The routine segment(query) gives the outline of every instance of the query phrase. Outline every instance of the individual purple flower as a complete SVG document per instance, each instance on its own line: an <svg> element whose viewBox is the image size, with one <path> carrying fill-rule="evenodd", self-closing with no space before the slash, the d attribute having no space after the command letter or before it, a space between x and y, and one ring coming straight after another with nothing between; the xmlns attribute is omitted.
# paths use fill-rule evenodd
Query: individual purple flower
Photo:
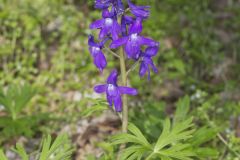
<svg viewBox="0 0 240 160"><path fill-rule="evenodd" d="M151 7L149 6L137 6L133 4L130 0L128 0L128 4L131 12L133 14L137 17L142 18L140 19L145 19L149 17L150 13L149 8Z"/></svg>
<svg viewBox="0 0 240 160"><path fill-rule="evenodd" d="M106 39L99 43L95 43L94 41L94 37L91 35L90 35L88 40L89 50L94 60L94 63L97 68L102 72L105 67L106 67L107 63L106 59L102 51L102 49L104 45L104 43L109 39Z"/></svg>
<svg viewBox="0 0 240 160"><path fill-rule="evenodd" d="M133 95L137 95L137 91L136 89L123 86L119 86L117 85L117 81L118 75L117 70L113 70L109 76L106 82L106 84L98 85L94 87L95 92L100 93L106 93L106 96L109 106L112 107L113 103L116 111L117 112L121 112L122 110L122 100L121 95L124 94Z"/></svg>
<svg viewBox="0 0 240 160"><path fill-rule="evenodd" d="M116 16L113 10L110 13L108 9L104 9L102 15L103 18L99 20L97 20L91 24L90 25L90 29L101 29L99 36L99 40L100 38L101 40L107 36L109 36L111 35L113 39L114 40L118 39L118 35L120 34L121 27L119 25L117 21Z"/></svg>
<svg viewBox="0 0 240 160"><path fill-rule="evenodd" d="M142 20L139 18L137 18L131 26L130 26L128 35L113 41L109 47L114 49L119 47L120 46L124 45L125 48L124 48L128 58L138 59L140 54L141 46L143 45L152 46L156 46L158 43L153 40L139 35L142 31Z"/></svg>
<svg viewBox="0 0 240 160"><path fill-rule="evenodd" d="M122 0L95 0L95 8L102 9L102 10L105 9L109 8L111 5L112 7L117 14L119 15L124 13L124 6L122 2Z"/></svg>
<svg viewBox="0 0 240 160"><path fill-rule="evenodd" d="M152 58L152 57L156 55L159 49L159 43L158 46L153 47L149 47L145 50L146 51L141 53L141 61L142 59L140 67L139 72L140 77L143 77L146 73L147 71L148 73L148 80L150 80L150 68L152 68L153 72L157 73L158 71L158 70L154 64Z"/></svg>

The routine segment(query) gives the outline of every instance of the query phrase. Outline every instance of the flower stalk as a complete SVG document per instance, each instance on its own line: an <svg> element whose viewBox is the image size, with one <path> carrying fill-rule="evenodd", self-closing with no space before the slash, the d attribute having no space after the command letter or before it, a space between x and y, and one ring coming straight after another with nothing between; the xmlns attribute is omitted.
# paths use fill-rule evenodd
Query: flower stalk
<svg viewBox="0 0 240 160"><path fill-rule="evenodd" d="M125 57L123 49L123 47L121 47L119 51L120 53L119 52L120 58L120 68L121 72L122 84L123 86L127 86L127 74L126 70ZM122 119L122 131L123 133L127 132L128 120L128 111L127 100L127 96L125 95L123 95L123 104Z"/></svg>

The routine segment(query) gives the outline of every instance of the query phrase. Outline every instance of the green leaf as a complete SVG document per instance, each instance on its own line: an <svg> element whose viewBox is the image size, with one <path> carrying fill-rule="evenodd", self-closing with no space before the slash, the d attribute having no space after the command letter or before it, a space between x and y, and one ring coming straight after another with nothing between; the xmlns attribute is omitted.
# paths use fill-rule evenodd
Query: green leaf
<svg viewBox="0 0 240 160"><path fill-rule="evenodd" d="M186 119L187 115L188 111L189 113L190 105L190 100L189 96L185 96L185 97L179 100L178 101L176 105L176 111L174 117L174 123L181 121L185 119Z"/></svg>
<svg viewBox="0 0 240 160"><path fill-rule="evenodd" d="M206 127L201 127L203 128L198 129L194 134L191 140L191 142L192 146L196 146L194 147L200 146L200 145L205 143L209 141L215 137L216 137L217 133L216 129L214 129Z"/></svg>
<svg viewBox="0 0 240 160"><path fill-rule="evenodd" d="M73 150L70 145L70 143L67 137L67 135L61 135L56 138L52 144L51 143L52 141L51 136L48 135L43 141L42 149L39 160L48 160L52 159L57 160L70 160L71 155L73 151Z"/></svg>
<svg viewBox="0 0 240 160"><path fill-rule="evenodd" d="M23 160L29 160L29 157L26 152L23 146L22 145L17 143L16 145L16 149L13 149L14 152L18 153L18 154L22 159Z"/></svg>
<svg viewBox="0 0 240 160"><path fill-rule="evenodd" d="M137 159L141 159L141 158L146 150L144 149L146 148L140 145L135 145L130 147L129 147L122 151L120 160L128 160L132 158L133 157L135 157Z"/></svg>
<svg viewBox="0 0 240 160"><path fill-rule="evenodd" d="M181 140L185 140L192 137L192 132L193 134L194 130L189 130L190 127L192 127L192 118L190 118L182 122L180 122L175 124L171 130L170 121L168 118L166 121L165 120L163 131L158 140L156 144L154 149L155 151L159 151L160 150L166 146Z"/></svg>
<svg viewBox="0 0 240 160"><path fill-rule="evenodd" d="M194 131L191 127L193 126L192 122L192 118L176 123L174 126L169 119L165 119L163 130L157 141L157 142L154 146L150 144L146 138L142 133L135 125L130 123L128 127L129 133L123 133L116 135L112 137L112 143L115 144L133 143L129 147L124 149L121 154L122 160L133 160L137 159L139 160L143 157L147 156L146 160L157 156L161 159L168 160L174 159L185 160L191 160L196 154L192 150L190 144L186 143L187 139L191 138Z"/></svg>
<svg viewBox="0 0 240 160"><path fill-rule="evenodd" d="M33 89L29 84L25 84L23 85L10 85L6 91L4 92L2 89L0 92L0 104L3 105L6 110L11 116L14 120L15 119L17 118L17 114L22 111L22 110L32 98L35 94L35 89Z"/></svg>
<svg viewBox="0 0 240 160"><path fill-rule="evenodd" d="M198 148L194 149L194 150L197 155L197 157L201 158L205 158L203 159L210 157L214 158L215 157L216 159L219 153L216 149L205 147L200 147L202 148Z"/></svg>
<svg viewBox="0 0 240 160"><path fill-rule="evenodd" d="M0 149L0 160L8 160L4 153L3 154L3 150Z"/></svg>
<svg viewBox="0 0 240 160"><path fill-rule="evenodd" d="M91 116L92 115L97 112L97 113L100 112L105 111L103 110L108 110L109 108L109 107L106 102L105 100L101 99L92 99L90 98L87 100L93 102L94 105L89 108L84 109L84 110L81 114L82 116L87 117Z"/></svg>
<svg viewBox="0 0 240 160"><path fill-rule="evenodd" d="M182 160L190 160L193 158L190 158L196 156L196 154L188 148L191 146L188 144L183 144L177 143L179 144L176 144L167 149L162 150L157 153L161 156L162 155L168 157L177 159Z"/></svg>
<svg viewBox="0 0 240 160"><path fill-rule="evenodd" d="M92 115L92 114L96 112L100 112L108 109L108 107L106 106L100 105L96 105L94 106L93 106L89 108L88 108L81 114L85 117L88 117Z"/></svg>
<svg viewBox="0 0 240 160"><path fill-rule="evenodd" d="M137 139L141 140L141 143L145 145L147 148L151 148L151 145L147 140L142 133L134 124L130 123L128 126L128 130L132 133L137 137Z"/></svg>

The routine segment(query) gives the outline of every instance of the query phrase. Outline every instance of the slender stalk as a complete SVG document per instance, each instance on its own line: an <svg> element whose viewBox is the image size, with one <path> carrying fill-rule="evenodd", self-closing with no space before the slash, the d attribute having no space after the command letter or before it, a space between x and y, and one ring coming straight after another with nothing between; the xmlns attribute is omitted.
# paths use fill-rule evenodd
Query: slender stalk
<svg viewBox="0 0 240 160"><path fill-rule="evenodd" d="M228 143L222 136L219 132L217 135L217 136L222 143L226 146L228 150L234 154L239 158L240 156L240 154L234 150L232 148ZM216 127L215 123L212 122L209 117L206 113L202 111L203 114L205 119L209 122L210 126L214 127L215 129Z"/></svg>
<svg viewBox="0 0 240 160"><path fill-rule="evenodd" d="M125 57L123 49L123 47L121 47L119 51L120 67L121 72L122 84L123 86L127 86L127 74L126 70ZM122 133L126 133L127 132L128 124L128 111L127 100L127 96L125 95L123 95L123 99L122 100L123 104L122 117ZM121 155L120 155L122 150L125 148L125 144L122 144L119 149L119 151L117 156L117 160L119 160Z"/></svg>
<svg viewBox="0 0 240 160"><path fill-rule="evenodd" d="M135 62L127 72L127 77L129 73L134 70L140 61L141 60L139 60Z"/></svg>
<svg viewBox="0 0 240 160"><path fill-rule="evenodd" d="M121 72L122 82L123 86L127 86L127 74L126 70L125 57L123 49L123 46L122 48L121 46L119 55L120 57L120 66ZM125 95L123 95L123 104L122 119L122 132L125 133L127 132L128 122L128 111L127 100L127 96Z"/></svg>
<svg viewBox="0 0 240 160"><path fill-rule="evenodd" d="M110 53L114 56L118 58L119 58L121 57L110 49L105 47L104 49Z"/></svg>

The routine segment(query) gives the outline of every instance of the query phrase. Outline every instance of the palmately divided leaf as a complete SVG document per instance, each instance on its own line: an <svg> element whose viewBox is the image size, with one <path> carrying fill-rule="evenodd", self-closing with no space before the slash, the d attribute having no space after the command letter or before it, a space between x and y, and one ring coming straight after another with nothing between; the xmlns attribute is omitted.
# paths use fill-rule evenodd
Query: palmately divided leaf
<svg viewBox="0 0 240 160"><path fill-rule="evenodd" d="M192 118L186 119L188 120L178 122L174 126L171 122L169 118L165 120L163 130L155 146L151 145L139 129L133 124L129 124L129 128L128 128L130 133L124 133L113 136L112 139L113 144L133 143L131 146L123 150L122 155L122 160L137 160L135 159L141 160L142 157L148 156L148 160L157 156L162 160L171 160L175 159L182 160L192 160L192 157L197 156L192 150L190 145L184 142L186 139L191 138L194 131L191 127L193 126L192 122Z"/></svg>
<svg viewBox="0 0 240 160"><path fill-rule="evenodd" d="M146 148L142 146L138 145L134 145L134 146L129 147L125 149L122 151L120 160L128 160L128 158L130 158L132 156L136 156L136 159L139 159L140 157L140 160L143 154L146 150Z"/></svg>
<svg viewBox="0 0 240 160"><path fill-rule="evenodd" d="M180 122L176 124L175 125L171 130L170 121L168 118L166 121L165 120L163 131L158 140L155 146L154 150L157 151L161 150L163 148L168 145L173 143L177 141L184 140L192 137L192 135L191 134L195 131L193 130L186 130L189 129L191 126L192 128L192 118L189 119L185 121L181 122Z"/></svg>
<svg viewBox="0 0 240 160"><path fill-rule="evenodd" d="M52 144L51 146L51 137L49 136L48 135L46 139L44 139L42 149L39 160L46 160L51 158L49 157L55 157L52 159L57 160L69 160L71 155L73 151L73 150L70 145L70 142L68 140L66 135L61 135L59 136L58 136Z"/></svg>
<svg viewBox="0 0 240 160"><path fill-rule="evenodd" d="M185 144L177 143L177 144L172 146L167 149L164 149L158 152L158 154L181 160L192 160L191 156L192 157L197 155L189 149L190 145L189 144Z"/></svg>
<svg viewBox="0 0 240 160"><path fill-rule="evenodd" d="M10 85L5 93L2 89L0 92L0 104L3 105L7 112L15 119L18 113L22 111L22 110L32 98L35 94L36 92L34 88L32 88L29 84L26 84L18 86L16 85Z"/></svg>
<svg viewBox="0 0 240 160"><path fill-rule="evenodd" d="M134 124L130 123L128 126L128 130L132 133L140 140L141 140L142 144L143 142L145 146L149 148L151 148L151 145L147 140L142 133Z"/></svg>
<svg viewBox="0 0 240 160"><path fill-rule="evenodd" d="M115 135L110 139L112 140L112 144L118 144L129 143L133 143L140 144L144 146L147 146L145 145L145 141L141 140L143 139L140 139L133 135L126 133L123 133Z"/></svg>
<svg viewBox="0 0 240 160"><path fill-rule="evenodd" d="M192 156L195 156L194 152L191 151L188 144L181 144L180 142L192 137L192 133L195 131L193 129L189 129L193 126L192 121L192 117L188 119L174 124L176 125L171 125L170 119L166 119L164 123L164 125L162 133L159 138L154 148L154 152L158 154L160 157L164 157L166 160L166 157L184 160L190 160Z"/></svg>

